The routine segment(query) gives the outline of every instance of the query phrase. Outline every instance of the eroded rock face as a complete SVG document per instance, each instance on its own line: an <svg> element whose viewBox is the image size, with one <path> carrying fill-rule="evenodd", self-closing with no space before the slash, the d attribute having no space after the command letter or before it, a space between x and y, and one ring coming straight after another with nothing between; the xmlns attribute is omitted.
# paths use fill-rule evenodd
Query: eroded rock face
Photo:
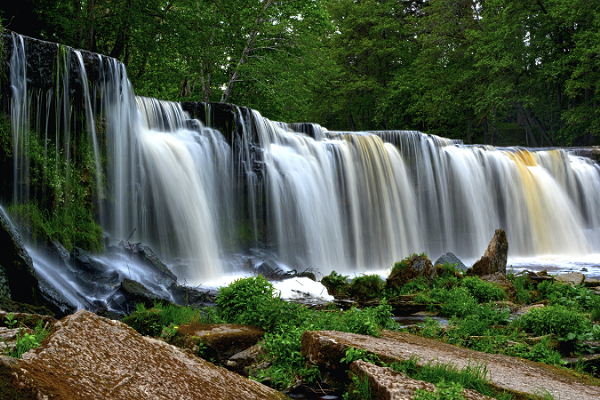
<svg viewBox="0 0 600 400"><path fill-rule="evenodd" d="M516 288L513 283L509 280L500 272L495 272L497 273L482 276L481 279L484 281L493 283L500 287L506 294L509 301L513 302L516 301L517 293Z"/></svg>
<svg viewBox="0 0 600 400"><path fill-rule="evenodd" d="M556 277L555 278L556 281L564 284L577 285L581 285L585 280L585 275L581 273L568 273L566 274L560 275Z"/></svg>
<svg viewBox="0 0 600 400"><path fill-rule="evenodd" d="M190 350L193 354L200 355L204 358L208 359L215 358L224 362L232 356L257 344L264 334L263 330L254 326L234 324L204 324L194 323L179 326L177 333L171 342L175 345L184 349Z"/></svg>
<svg viewBox="0 0 600 400"><path fill-rule="evenodd" d="M80 311L55 323L54 331L46 344L24 355L16 367L5 364L1 365L4 373L10 367L11 384L25 394L34 393L39 398L74 400L85 399L204 399L208 400L233 399L285 399L284 395L259 383L245 378L186 353L164 342L142 336L129 327L120 322L106 319L85 311Z"/></svg>
<svg viewBox="0 0 600 400"><path fill-rule="evenodd" d="M386 287L390 288L401 287L413 279L420 277L425 277L430 280L436 277L436 272L430 260L426 257L416 255L401 262L399 267L395 266L386 281Z"/></svg>
<svg viewBox="0 0 600 400"><path fill-rule="evenodd" d="M367 376L371 390L372 397L375 399L390 400L413 400L419 389L430 392L434 392L437 388L434 384L413 379L403 373L394 371L390 368L385 367L380 367L362 360L354 361L350 366L350 371L357 376L361 377ZM465 400L486 400L491 398L469 389L464 389L461 394Z"/></svg>
<svg viewBox="0 0 600 400"><path fill-rule="evenodd" d="M503 275L506 275L507 254L508 250L508 244L505 231L502 229L497 229L484 254L472 267L469 271L471 274L480 276L493 274L500 271Z"/></svg>
<svg viewBox="0 0 600 400"><path fill-rule="evenodd" d="M2 249L0 253L0 266L7 283L4 290L9 294L12 299L19 302L38 305L42 302L39 286L38 279L33 266L33 262L24 245L19 234L16 230L3 210L0 207L0 245Z"/></svg>
<svg viewBox="0 0 600 400"><path fill-rule="evenodd" d="M345 371L348 367L342 361L348 348L363 349L369 353L376 354L383 362L407 361L416 356L418 366L424 366L430 363L451 364L459 369L485 364L492 384L497 388L514 393L522 392L535 394L541 386L558 399L559 394L562 400L596 400L600 398L600 387L590 385L575 375L551 366L519 358L496 354L489 354L471 350L402 332L393 332L383 330L379 338L363 335L330 331L305 331L302 336L302 354L310 363L337 373Z"/></svg>

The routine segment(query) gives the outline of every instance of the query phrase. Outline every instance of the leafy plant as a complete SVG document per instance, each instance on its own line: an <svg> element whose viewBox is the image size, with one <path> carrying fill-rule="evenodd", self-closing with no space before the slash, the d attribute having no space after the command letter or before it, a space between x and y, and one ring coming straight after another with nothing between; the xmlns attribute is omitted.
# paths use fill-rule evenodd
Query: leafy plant
<svg viewBox="0 0 600 400"><path fill-rule="evenodd" d="M362 378L358 376L353 374L351 378L352 379L352 383L347 393L343 397L344 400L371 400L372 398L371 388L368 377L366 373Z"/></svg>
<svg viewBox="0 0 600 400"><path fill-rule="evenodd" d="M443 380L438 383L435 391L433 392L426 391L422 389L417 389L416 394L413 400L464 400L462 393L464 388L459 383L455 382L447 382Z"/></svg>
<svg viewBox="0 0 600 400"><path fill-rule="evenodd" d="M365 275L357 277L353 280L348 291L351 295L356 297L360 299L367 299L374 298L379 296L384 287L384 282L379 275L374 274L372 275Z"/></svg>
<svg viewBox="0 0 600 400"><path fill-rule="evenodd" d="M470 314L474 314L478 308L478 304L475 298L472 296L470 291L465 287L455 287L447 292L447 297L444 304L440 308L442 314L449 316L463 317Z"/></svg>
<svg viewBox="0 0 600 400"><path fill-rule="evenodd" d="M21 358L22 354L23 354L34 348L39 347L41 343L49 333L49 330L42 326L42 321L40 320L32 333L27 332L23 332L22 327L18 327L18 332L16 336L15 350L10 351L7 342L3 339L5 345L4 354L11 357L17 358ZM18 322L15 318L13 312L6 315L6 320L5 322L9 329L15 329L14 327Z"/></svg>
<svg viewBox="0 0 600 400"><path fill-rule="evenodd" d="M483 281L478 277L475 276L471 277L467 277L463 279L462 284L464 287L468 288L470 292L475 298L480 303L486 303L492 301L502 300L506 297L505 292L498 286L493 283Z"/></svg>
<svg viewBox="0 0 600 400"><path fill-rule="evenodd" d="M331 274L322 278L321 283L326 287L329 294L334 296L338 295L342 295L346 293L350 286L348 282L348 276L342 275L332 270Z"/></svg>
<svg viewBox="0 0 600 400"><path fill-rule="evenodd" d="M519 324L521 328L527 332L540 336L548 334L554 334L560 337L567 337L582 334L591 329L590 325L583 315L573 312L564 306L557 305L540 308L536 308L521 316Z"/></svg>

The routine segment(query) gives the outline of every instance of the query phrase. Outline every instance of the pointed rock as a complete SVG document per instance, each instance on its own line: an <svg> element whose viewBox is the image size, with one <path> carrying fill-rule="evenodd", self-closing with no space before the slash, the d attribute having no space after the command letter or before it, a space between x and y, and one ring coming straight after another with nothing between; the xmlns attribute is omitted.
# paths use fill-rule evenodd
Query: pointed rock
<svg viewBox="0 0 600 400"><path fill-rule="evenodd" d="M493 274L500 271L503 275L506 275L507 254L508 250L508 244L505 231L502 229L497 229L484 254L467 272L468 274L481 276Z"/></svg>

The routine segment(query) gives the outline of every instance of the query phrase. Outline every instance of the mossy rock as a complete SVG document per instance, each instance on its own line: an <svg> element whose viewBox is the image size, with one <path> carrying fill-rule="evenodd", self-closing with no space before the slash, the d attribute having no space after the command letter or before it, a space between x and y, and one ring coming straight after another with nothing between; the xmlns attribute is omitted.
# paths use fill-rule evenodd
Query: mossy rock
<svg viewBox="0 0 600 400"><path fill-rule="evenodd" d="M402 261L395 263L389 276L386 281L385 287L390 288L400 288L410 281L417 278L424 277L429 281L433 280L436 275L436 271L431 262L425 255L416 255L416 254Z"/></svg>
<svg viewBox="0 0 600 400"><path fill-rule="evenodd" d="M50 310L44 306L35 306L30 304L22 303L4 297L0 297L0 310L8 312L17 313L34 314L55 317L55 314Z"/></svg>
<svg viewBox="0 0 600 400"><path fill-rule="evenodd" d="M18 384L14 375L17 368L18 370L18 363L17 359L0 355L0 400L36 400L38 399L36 391L30 388Z"/></svg>
<svg viewBox="0 0 600 400"><path fill-rule="evenodd" d="M152 308L137 312L135 312L121 321L130 326L142 335L149 336L160 336L162 328L161 323L161 309Z"/></svg>
<svg viewBox="0 0 600 400"><path fill-rule="evenodd" d="M355 278L350 285L348 292L351 296L355 297L360 300L367 299L378 298L384 288L384 282L379 276L374 274L375 275L366 275Z"/></svg>
<svg viewBox="0 0 600 400"><path fill-rule="evenodd" d="M337 297L344 297L347 295L350 288L350 284L348 282L348 276L345 276L332 271L330 275L326 276L321 279L321 284L327 288L328 294Z"/></svg>
<svg viewBox="0 0 600 400"><path fill-rule="evenodd" d="M180 325L175 336L171 339L170 343L180 348L189 350L193 353L208 359L216 358L217 360L224 361L236 354L257 344L264 334L263 330L255 326L234 324L201 324L196 322L191 324Z"/></svg>

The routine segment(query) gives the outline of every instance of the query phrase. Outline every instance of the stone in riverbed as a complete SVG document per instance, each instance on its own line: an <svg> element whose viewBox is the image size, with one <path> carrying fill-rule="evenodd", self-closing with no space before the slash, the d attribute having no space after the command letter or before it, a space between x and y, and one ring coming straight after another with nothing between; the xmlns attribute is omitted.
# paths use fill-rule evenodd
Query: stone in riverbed
<svg viewBox="0 0 600 400"><path fill-rule="evenodd" d="M467 272L467 274L480 276L493 274L500 271L503 275L506 275L507 254L508 250L508 244L505 231L502 229L497 229L484 254Z"/></svg>
<svg viewBox="0 0 600 400"><path fill-rule="evenodd" d="M569 273L561 275L555 277L555 281L558 282L565 284L569 284L573 286L578 285L582 285L585 280L585 276L584 274L575 272L576 273Z"/></svg>
<svg viewBox="0 0 600 400"><path fill-rule="evenodd" d="M467 268L461 260L451 252L447 252L446 254L441 256L435 261L434 266L437 265L442 265L446 263L455 264L457 264L456 269L462 272L466 271L468 269Z"/></svg>
<svg viewBox="0 0 600 400"><path fill-rule="evenodd" d="M386 280L385 286L388 288L400 288L413 279L420 277L424 277L431 281L436 275L435 269L429 259L420 255L414 255L414 256L405 260L396 263L392 269L392 271Z"/></svg>
<svg viewBox="0 0 600 400"><path fill-rule="evenodd" d="M46 344L25 354L17 363L0 360L0 378L7 377L8 389L26 399L45 398L64 400L103 399L178 399L182 398L211 400L224 399L285 399L284 395L257 382L245 378L201 359L185 353L173 346L155 339L144 337L120 322L106 319L85 311L80 311L57 322Z"/></svg>
<svg viewBox="0 0 600 400"><path fill-rule="evenodd" d="M427 382L416 380L409 377L405 374L386 367L380 367L362 360L357 360L350 365L350 371L356 376L362 379L365 375L368 380L371 391L372 398L376 399L393 400L410 400L414 399L418 389L430 392L435 392L437 388L434 384ZM463 389L461 394L465 400L482 400L493 399L470 389Z"/></svg>

